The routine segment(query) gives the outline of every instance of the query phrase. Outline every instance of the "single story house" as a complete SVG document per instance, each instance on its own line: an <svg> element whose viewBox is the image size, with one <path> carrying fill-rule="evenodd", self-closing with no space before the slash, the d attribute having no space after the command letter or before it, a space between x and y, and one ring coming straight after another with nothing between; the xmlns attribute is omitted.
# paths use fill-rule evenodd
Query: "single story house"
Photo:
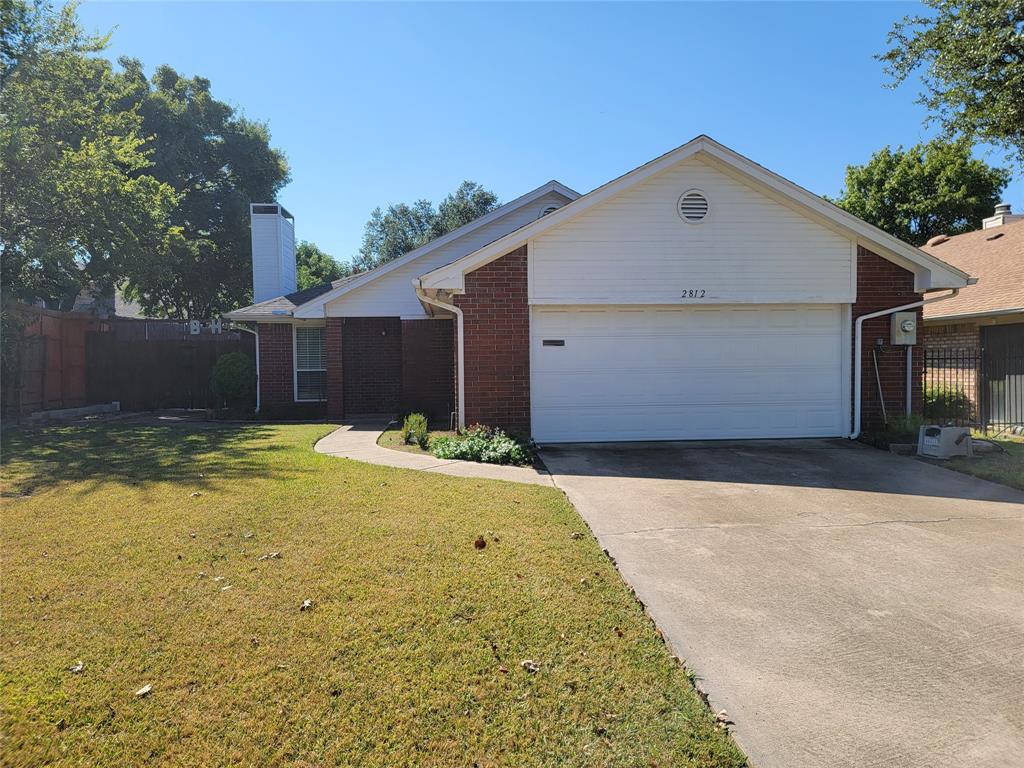
<svg viewBox="0 0 1024 768"><path fill-rule="evenodd" d="M950 237L941 235L931 239L922 250L978 278L978 284L954 299L925 307L923 320L924 342L927 349L962 350L978 350L983 347L999 347L1011 344L1024 348L1024 215L1011 213L1010 205L1004 203L997 207L995 215L984 220L982 229Z"/></svg>
<svg viewBox="0 0 1024 768"><path fill-rule="evenodd" d="M1024 423L1024 215L1013 215L1007 203L997 206L995 215L984 220L981 229L951 237L943 235L932 238L922 249L979 279L977 284L953 299L925 307L922 330L925 350L925 383L936 403L931 409L945 417L986 427Z"/></svg>
<svg viewBox="0 0 1024 768"><path fill-rule="evenodd" d="M968 286L969 274L893 237L703 135L582 196L554 180L379 269L296 293L292 219L277 205L253 205L254 305L229 313L229 319L257 323L260 408L268 416L314 416L340 420L364 414L422 410L441 423L489 424L545 442L852 436L882 415L920 408L921 354L914 335L927 294Z"/></svg>

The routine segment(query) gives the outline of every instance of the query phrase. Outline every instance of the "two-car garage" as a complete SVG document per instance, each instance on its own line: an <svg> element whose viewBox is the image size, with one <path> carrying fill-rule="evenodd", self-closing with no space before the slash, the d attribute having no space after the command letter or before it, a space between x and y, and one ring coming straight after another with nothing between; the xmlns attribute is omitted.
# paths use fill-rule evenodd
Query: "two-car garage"
<svg viewBox="0 0 1024 768"><path fill-rule="evenodd" d="M843 305L709 305L701 306L534 306L531 313L531 416L534 438L540 442L840 436L848 433L848 395L844 387L849 351Z"/></svg>

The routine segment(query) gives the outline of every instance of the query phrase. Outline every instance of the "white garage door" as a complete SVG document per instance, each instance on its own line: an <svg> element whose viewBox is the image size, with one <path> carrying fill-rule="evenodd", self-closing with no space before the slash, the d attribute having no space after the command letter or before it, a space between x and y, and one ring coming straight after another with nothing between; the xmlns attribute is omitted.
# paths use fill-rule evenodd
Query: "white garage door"
<svg viewBox="0 0 1024 768"><path fill-rule="evenodd" d="M838 436L845 433L843 311L842 305L707 305L700 307L533 307L531 319L531 394L533 435L538 442L606 441Z"/></svg>

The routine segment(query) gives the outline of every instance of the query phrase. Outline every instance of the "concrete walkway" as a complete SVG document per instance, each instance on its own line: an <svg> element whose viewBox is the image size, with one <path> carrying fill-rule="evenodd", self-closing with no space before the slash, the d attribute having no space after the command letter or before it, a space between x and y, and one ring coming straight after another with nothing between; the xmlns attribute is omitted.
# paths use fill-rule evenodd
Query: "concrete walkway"
<svg viewBox="0 0 1024 768"><path fill-rule="evenodd" d="M546 467L605 547L672 645L698 677L714 709L727 709L737 741L756 768L934 768L938 766L1007 767L1024 763L1024 493L935 466L841 441L779 441L550 446L541 451Z"/></svg>
<svg viewBox="0 0 1024 768"><path fill-rule="evenodd" d="M530 467L506 466L456 460L444 460L428 455L385 448L377 444L378 437L387 426L386 422L375 420L344 425L316 443L315 450L323 454L381 465L418 470L460 477L493 479L522 483L553 486L550 473Z"/></svg>

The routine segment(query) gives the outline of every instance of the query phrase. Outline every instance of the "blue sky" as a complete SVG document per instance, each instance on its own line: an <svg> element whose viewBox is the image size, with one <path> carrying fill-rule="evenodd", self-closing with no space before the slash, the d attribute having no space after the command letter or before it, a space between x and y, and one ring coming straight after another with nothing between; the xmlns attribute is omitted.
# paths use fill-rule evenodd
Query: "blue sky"
<svg viewBox="0 0 1024 768"><path fill-rule="evenodd" d="M912 144L930 137L915 99L916 82L891 91L873 54L882 50L892 21L918 9L914 3L483 4L356 4L319 2L128 3L87 0L79 14L86 28L114 32L109 56L128 55L141 59L149 72L162 63L211 80L215 96L242 109L247 116L269 122L274 145L286 152L294 177L279 199L296 217L297 237L313 241L342 261L355 253L372 207L424 197L437 202L466 178L481 182L507 201L553 178L584 193L703 132L817 194L838 194L847 163L862 163L882 145ZM1004 197L1024 210L1024 183L1018 173Z"/></svg>

